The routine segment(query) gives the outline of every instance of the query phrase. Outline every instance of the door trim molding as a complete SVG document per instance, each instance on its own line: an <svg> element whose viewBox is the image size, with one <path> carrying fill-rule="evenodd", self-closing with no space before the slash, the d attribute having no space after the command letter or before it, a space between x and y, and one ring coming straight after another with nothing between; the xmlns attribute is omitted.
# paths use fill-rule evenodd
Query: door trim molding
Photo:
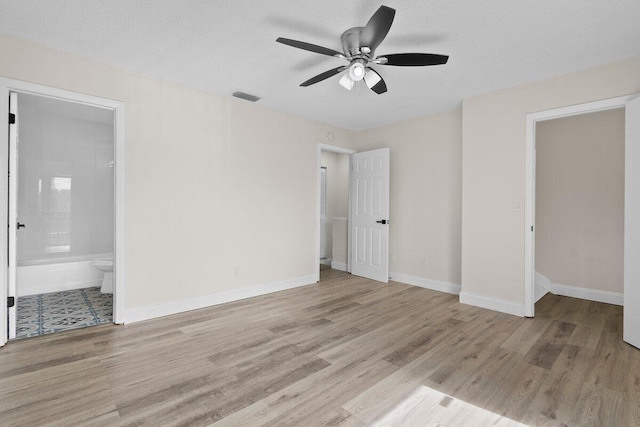
<svg viewBox="0 0 640 427"><path fill-rule="evenodd" d="M125 259L125 110L125 106L123 102L28 82L8 78L0 77L0 98L8 100L10 92L22 93L52 98L113 110L114 114L114 141L115 179L114 204L115 209L114 224L115 228L114 237L114 272L115 282L113 312L114 323L124 323L125 317ZM7 342L7 309L6 305L8 272L6 263L0 263L0 347ZM0 150L0 175L4 177L0 185L0 212L8 212L8 150ZM0 141L8 147L8 102L0 102L0 117L5 118L0 121ZM0 248L0 258L7 259L8 246L4 243ZM0 227L0 241L7 241L7 227Z"/></svg>
<svg viewBox="0 0 640 427"><path fill-rule="evenodd" d="M349 173L348 194L349 214L348 223L351 223L351 211L350 207L351 193L350 174L351 176L351 154L356 153L356 150L318 142L317 149L316 182L317 191L316 204L316 218L315 245L314 274L316 283L320 281L320 274L318 266L320 258L320 239L321 203L321 179L320 172L322 151L326 151L341 154L349 154ZM348 236L347 247L348 260L347 271L350 271L350 256L349 256L351 245L350 241L351 237L349 232Z"/></svg>
<svg viewBox="0 0 640 427"><path fill-rule="evenodd" d="M525 247L524 290L524 317L534 317L535 311L535 277L535 233L533 229L535 221L535 128L537 123L548 120L620 108L624 108L625 104L632 99L637 98L637 94L623 96L552 109L528 114L526 116L525 168L525 207L524 234Z"/></svg>

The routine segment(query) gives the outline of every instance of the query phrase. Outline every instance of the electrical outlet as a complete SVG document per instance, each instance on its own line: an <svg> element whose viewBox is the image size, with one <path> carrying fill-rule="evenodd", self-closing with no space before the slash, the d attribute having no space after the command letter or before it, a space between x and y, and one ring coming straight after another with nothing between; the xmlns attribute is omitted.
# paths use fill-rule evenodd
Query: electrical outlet
<svg viewBox="0 0 640 427"><path fill-rule="evenodd" d="M239 266L236 266L234 270L234 275L235 277L239 277Z"/></svg>
<svg viewBox="0 0 640 427"><path fill-rule="evenodd" d="M391 257L392 262L397 262L397 256L394 252Z"/></svg>
<svg viewBox="0 0 640 427"><path fill-rule="evenodd" d="M427 260L426 258L422 258L421 261L421 267L423 268L427 268L428 266Z"/></svg>

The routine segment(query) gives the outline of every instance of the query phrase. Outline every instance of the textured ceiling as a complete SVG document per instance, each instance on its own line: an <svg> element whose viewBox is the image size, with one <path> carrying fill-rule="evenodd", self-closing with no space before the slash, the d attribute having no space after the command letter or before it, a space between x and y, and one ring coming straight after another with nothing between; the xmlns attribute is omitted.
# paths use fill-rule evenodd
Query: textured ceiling
<svg viewBox="0 0 640 427"><path fill-rule="evenodd" d="M239 90L262 96L261 105L343 127L359 130L455 108L466 97L640 55L640 0L497 0L489 1L467 0L385 0L384 4L397 10L393 27L376 53L425 52L451 55L448 65L413 68L376 66L390 90L385 94L377 96L361 83L350 92L338 85L339 76L306 88L299 87L300 83L321 72L342 65L343 61L276 43L275 38L282 36L341 50L340 35L350 27L363 26L382 3L378 1L244 0L225 1L201 0L21 0L0 0L0 32L142 73L225 96Z"/></svg>

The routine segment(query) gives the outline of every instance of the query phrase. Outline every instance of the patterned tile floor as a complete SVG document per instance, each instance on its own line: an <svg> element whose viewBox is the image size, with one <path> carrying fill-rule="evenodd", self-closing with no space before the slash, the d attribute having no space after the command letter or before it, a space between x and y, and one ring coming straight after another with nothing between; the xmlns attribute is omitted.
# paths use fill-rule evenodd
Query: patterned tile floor
<svg viewBox="0 0 640 427"><path fill-rule="evenodd" d="M17 315L16 338L22 338L35 336L112 322L112 306L113 294L102 294L99 287L19 297L17 307Z"/></svg>

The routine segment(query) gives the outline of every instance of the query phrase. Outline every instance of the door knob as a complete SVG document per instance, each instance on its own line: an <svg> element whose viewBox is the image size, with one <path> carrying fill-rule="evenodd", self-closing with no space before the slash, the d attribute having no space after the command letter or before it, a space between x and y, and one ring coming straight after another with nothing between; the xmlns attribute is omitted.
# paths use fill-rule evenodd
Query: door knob
<svg viewBox="0 0 640 427"><path fill-rule="evenodd" d="M376 221L376 223L378 223L383 224L383 225L388 223L388 221L384 219L381 220Z"/></svg>
<svg viewBox="0 0 640 427"><path fill-rule="evenodd" d="M19 230L21 228L26 228L26 225L24 224L22 224L18 222L17 225L17 229Z"/></svg>

